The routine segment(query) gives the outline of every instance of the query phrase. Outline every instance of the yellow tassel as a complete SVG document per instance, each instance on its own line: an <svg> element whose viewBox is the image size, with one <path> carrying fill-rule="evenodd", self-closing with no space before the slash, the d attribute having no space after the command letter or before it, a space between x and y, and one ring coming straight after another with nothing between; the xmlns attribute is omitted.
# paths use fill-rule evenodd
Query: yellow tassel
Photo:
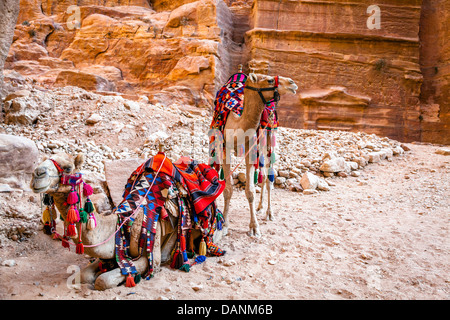
<svg viewBox="0 0 450 320"><path fill-rule="evenodd" d="M200 243L199 250L199 255L207 256L206 255L206 244L203 238Z"/></svg>
<svg viewBox="0 0 450 320"><path fill-rule="evenodd" d="M57 212L54 205L51 207L50 206L50 211L52 219L55 220L57 219Z"/></svg>
<svg viewBox="0 0 450 320"><path fill-rule="evenodd" d="M50 211L48 207L47 206L43 212L42 219L42 220L44 224L52 222L51 221Z"/></svg>

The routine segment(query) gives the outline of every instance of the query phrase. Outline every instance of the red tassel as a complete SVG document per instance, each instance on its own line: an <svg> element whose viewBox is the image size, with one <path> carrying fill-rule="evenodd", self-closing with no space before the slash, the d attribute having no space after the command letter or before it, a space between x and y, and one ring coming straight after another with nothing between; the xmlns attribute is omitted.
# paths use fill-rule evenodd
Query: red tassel
<svg viewBox="0 0 450 320"><path fill-rule="evenodd" d="M66 235L69 237L73 237L77 235L76 228L74 224L69 224L67 228L67 229Z"/></svg>
<svg viewBox="0 0 450 320"><path fill-rule="evenodd" d="M102 273L107 272L107 269L105 268L103 268L103 263L101 262L99 262L98 267L99 267L99 271Z"/></svg>
<svg viewBox="0 0 450 320"><path fill-rule="evenodd" d="M69 209L67 215L67 222L72 224L78 222L80 219L79 213L75 206L73 204Z"/></svg>
<svg viewBox="0 0 450 320"><path fill-rule="evenodd" d="M258 179L258 183L260 183L260 185L263 181L263 177L262 170L263 170L262 168L259 172Z"/></svg>
<svg viewBox="0 0 450 320"><path fill-rule="evenodd" d="M126 281L126 287L135 287L136 285L134 279L134 278L131 273L129 273L127 278Z"/></svg>
<svg viewBox="0 0 450 320"><path fill-rule="evenodd" d="M186 239L184 235L181 235L180 238L180 251L184 252L186 249Z"/></svg>
<svg viewBox="0 0 450 320"><path fill-rule="evenodd" d="M67 200L67 203L71 205L75 204L79 201L77 193L73 190L69 193Z"/></svg>
<svg viewBox="0 0 450 320"><path fill-rule="evenodd" d="M176 263L179 253L180 255L179 250L176 250L176 251L173 256L172 261L170 266L172 267L170 268L175 268Z"/></svg>
<svg viewBox="0 0 450 320"><path fill-rule="evenodd" d="M79 254L83 254L84 252L84 246L82 242L80 240L79 242L76 246L76 253Z"/></svg>
<svg viewBox="0 0 450 320"><path fill-rule="evenodd" d="M93 188L88 184L84 183L83 188L83 192L84 196L86 196L87 197L92 195L93 193Z"/></svg>
<svg viewBox="0 0 450 320"><path fill-rule="evenodd" d="M62 240L62 246L65 248L70 248L70 245L67 239L65 238L67 237L63 237Z"/></svg>
<svg viewBox="0 0 450 320"><path fill-rule="evenodd" d="M183 254L179 251L181 250L177 249L173 257L172 263L170 264L171 268L175 269L179 269L184 263L184 259Z"/></svg>

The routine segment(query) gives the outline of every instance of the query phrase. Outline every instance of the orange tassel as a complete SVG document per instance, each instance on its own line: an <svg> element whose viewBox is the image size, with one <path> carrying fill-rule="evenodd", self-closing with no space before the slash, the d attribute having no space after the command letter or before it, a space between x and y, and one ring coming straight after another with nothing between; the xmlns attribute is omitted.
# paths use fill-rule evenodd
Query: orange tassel
<svg viewBox="0 0 450 320"><path fill-rule="evenodd" d="M79 221L80 219L78 211L75 206L72 205L68 211L67 215L67 219L66 219L68 223L75 223Z"/></svg>
<svg viewBox="0 0 450 320"><path fill-rule="evenodd" d="M131 273L129 273L127 278L126 281L126 287L135 287L136 285L134 279L134 278Z"/></svg>

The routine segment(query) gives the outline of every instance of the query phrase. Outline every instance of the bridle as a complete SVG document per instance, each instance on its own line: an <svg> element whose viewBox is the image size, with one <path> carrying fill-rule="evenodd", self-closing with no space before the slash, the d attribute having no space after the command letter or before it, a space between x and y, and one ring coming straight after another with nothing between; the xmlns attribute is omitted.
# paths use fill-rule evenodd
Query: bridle
<svg viewBox="0 0 450 320"><path fill-rule="evenodd" d="M64 173L64 171L58 163L53 159L48 159L53 163L57 170L60 178L61 176L62 178L62 176Z"/></svg>
<svg viewBox="0 0 450 320"><path fill-rule="evenodd" d="M275 102L275 106L277 104L280 99L280 95L278 92L279 81L279 77L275 75L275 85L272 87L262 88L258 88L245 85L244 89L245 88L254 91L258 92L259 95L261 99L265 106L267 106L273 102ZM272 99L268 101L267 102L262 92L264 92L265 91L274 91L274 94Z"/></svg>

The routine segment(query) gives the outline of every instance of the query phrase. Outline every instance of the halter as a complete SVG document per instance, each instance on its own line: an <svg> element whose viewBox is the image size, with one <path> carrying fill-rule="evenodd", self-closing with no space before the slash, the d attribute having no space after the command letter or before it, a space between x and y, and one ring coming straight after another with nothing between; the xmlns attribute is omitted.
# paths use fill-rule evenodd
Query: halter
<svg viewBox="0 0 450 320"><path fill-rule="evenodd" d="M277 75L275 78L275 86L273 87L261 88L257 88L249 86L245 86L246 89L251 89L249 90L257 91L261 99L265 106L268 106L271 102L275 102L276 105L280 99L280 96L278 92L279 81L279 77ZM273 97L270 101L266 101L266 100L262 92L264 92L265 91L274 91L274 93Z"/></svg>
<svg viewBox="0 0 450 320"><path fill-rule="evenodd" d="M62 176L64 172L64 171L58 163L53 159L49 159L55 166L59 174L59 176Z"/></svg>

